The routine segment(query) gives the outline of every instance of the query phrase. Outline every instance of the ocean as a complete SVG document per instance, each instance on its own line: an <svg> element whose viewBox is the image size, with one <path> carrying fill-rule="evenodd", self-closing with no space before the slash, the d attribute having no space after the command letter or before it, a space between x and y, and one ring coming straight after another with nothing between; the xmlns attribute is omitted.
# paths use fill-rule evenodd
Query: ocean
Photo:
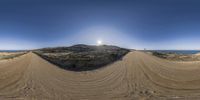
<svg viewBox="0 0 200 100"><path fill-rule="evenodd" d="M183 54L193 54L200 53L200 50L146 50L149 51L156 51L162 53L170 53Z"/></svg>
<svg viewBox="0 0 200 100"><path fill-rule="evenodd" d="M24 51L26 50L0 50L0 52L17 52Z"/></svg>

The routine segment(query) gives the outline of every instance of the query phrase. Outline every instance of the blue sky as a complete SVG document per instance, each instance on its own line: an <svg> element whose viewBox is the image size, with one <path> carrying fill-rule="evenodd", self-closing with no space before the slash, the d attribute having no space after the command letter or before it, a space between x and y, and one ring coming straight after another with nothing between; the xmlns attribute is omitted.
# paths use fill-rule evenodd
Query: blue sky
<svg viewBox="0 0 200 100"><path fill-rule="evenodd" d="M200 43L200 0L16 0L0 0L0 49L30 49L46 47L61 46L68 46L79 43L88 44L96 44L96 41L101 40L105 44L117 45L122 47L138 49L148 48L149 49L200 49L199 43Z"/></svg>

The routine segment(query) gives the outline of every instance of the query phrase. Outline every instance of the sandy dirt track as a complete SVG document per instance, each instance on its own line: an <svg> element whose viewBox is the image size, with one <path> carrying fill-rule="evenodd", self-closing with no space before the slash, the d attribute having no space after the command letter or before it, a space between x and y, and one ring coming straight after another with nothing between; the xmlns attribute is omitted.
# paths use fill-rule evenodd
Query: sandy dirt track
<svg viewBox="0 0 200 100"><path fill-rule="evenodd" d="M137 51L134 51L127 54L123 59L105 67L93 71L81 72L76 72L64 70L52 64L41 58L35 54L29 53L15 59L6 61L0 61L0 100L20 99L25 100L29 99L32 100L174 100L172 99L179 100L200 100L200 62L196 62L182 63L172 62L152 56L152 55Z"/></svg>

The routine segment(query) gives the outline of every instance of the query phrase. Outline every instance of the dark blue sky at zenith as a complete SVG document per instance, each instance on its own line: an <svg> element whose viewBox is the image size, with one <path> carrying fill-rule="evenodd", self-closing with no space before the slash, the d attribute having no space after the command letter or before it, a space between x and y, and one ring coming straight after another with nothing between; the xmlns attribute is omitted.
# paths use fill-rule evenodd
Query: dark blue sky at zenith
<svg viewBox="0 0 200 100"><path fill-rule="evenodd" d="M198 0L0 0L0 49L29 49L46 47L57 46L68 46L79 43L88 44L96 44L96 41L101 40L105 44L116 45L129 48L141 49L145 48L150 49L200 49L200 1Z"/></svg>

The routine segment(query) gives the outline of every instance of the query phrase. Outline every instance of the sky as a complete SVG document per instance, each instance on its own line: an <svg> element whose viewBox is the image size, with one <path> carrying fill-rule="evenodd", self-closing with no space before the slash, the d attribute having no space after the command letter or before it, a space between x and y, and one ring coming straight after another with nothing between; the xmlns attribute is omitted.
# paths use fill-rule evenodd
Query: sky
<svg viewBox="0 0 200 100"><path fill-rule="evenodd" d="M200 0L0 0L0 50L34 49L46 47L65 46L70 46L76 44L83 44L96 45L97 41L102 41L102 44L115 45L127 48L138 49L178 49L185 50L200 49Z"/></svg>

